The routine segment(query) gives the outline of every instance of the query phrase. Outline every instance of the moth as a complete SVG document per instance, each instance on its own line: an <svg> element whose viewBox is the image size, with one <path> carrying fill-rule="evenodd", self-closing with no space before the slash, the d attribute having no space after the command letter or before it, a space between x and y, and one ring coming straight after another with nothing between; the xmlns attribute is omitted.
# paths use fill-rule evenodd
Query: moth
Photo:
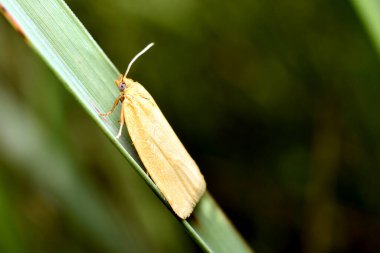
<svg viewBox="0 0 380 253"><path fill-rule="evenodd" d="M120 127L116 139L121 136L124 123L126 124L129 134L137 152L146 169L148 174L157 186L173 210L180 218L185 219L190 216L195 206L205 192L206 186L205 180L198 167L185 148L160 110L153 98L144 87L140 84L127 77L127 75L133 62L142 54L152 47L153 42L146 47L131 60L124 75L120 75L115 83L120 92L109 112L99 115L103 116L107 116L111 114L119 103L121 103L120 122Z"/></svg>

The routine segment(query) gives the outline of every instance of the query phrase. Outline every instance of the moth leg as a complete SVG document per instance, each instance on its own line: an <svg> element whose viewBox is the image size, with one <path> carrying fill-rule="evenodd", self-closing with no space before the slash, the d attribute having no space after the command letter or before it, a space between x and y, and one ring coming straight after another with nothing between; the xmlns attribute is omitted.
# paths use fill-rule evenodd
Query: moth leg
<svg viewBox="0 0 380 253"><path fill-rule="evenodd" d="M120 120L119 118L120 127L117 135L116 138L119 138L121 136L122 130L124 123L124 107L122 106L120 114Z"/></svg>
<svg viewBox="0 0 380 253"><path fill-rule="evenodd" d="M112 107L108 112L103 114L103 113L98 114L101 116L107 116L111 114L114 110L121 99L122 99L123 95L120 95L120 96L116 98Z"/></svg>

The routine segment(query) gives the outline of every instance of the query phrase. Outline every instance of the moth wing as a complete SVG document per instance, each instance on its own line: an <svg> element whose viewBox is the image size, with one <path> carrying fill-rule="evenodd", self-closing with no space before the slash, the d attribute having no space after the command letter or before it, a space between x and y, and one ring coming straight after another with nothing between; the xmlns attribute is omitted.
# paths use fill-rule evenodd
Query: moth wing
<svg viewBox="0 0 380 253"><path fill-rule="evenodd" d="M134 82L132 86L128 88L128 98L124 100L123 105L125 121L131 138L136 149L140 157L150 176L178 216L184 219L188 217L205 191L206 185L204 178L195 162L190 156L180 141L153 99L149 93L138 83Z"/></svg>

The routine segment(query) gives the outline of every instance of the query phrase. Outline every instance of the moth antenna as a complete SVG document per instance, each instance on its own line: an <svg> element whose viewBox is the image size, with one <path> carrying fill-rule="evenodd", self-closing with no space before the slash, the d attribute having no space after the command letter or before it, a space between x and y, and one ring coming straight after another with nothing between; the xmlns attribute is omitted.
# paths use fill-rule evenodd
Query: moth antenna
<svg viewBox="0 0 380 253"><path fill-rule="evenodd" d="M137 58L139 57L154 45L154 43L151 43L148 45L133 58L129 64L127 69L124 75L124 77L125 79L127 75L130 69L130 68Z"/></svg>

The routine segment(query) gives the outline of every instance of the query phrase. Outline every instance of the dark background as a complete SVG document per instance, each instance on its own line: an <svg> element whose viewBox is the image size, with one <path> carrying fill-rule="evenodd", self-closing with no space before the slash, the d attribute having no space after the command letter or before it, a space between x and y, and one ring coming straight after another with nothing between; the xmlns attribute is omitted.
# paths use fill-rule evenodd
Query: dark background
<svg viewBox="0 0 380 253"><path fill-rule="evenodd" d="M380 139L380 64L378 55L350 1L258 1L254 0L222 1L169 0L151 1L113 0L71 1L67 3L115 65L123 72L134 55L151 41L156 45L134 65L129 75L147 88L205 175L208 189L250 245L259 253L282 252L378 252L380 229L379 173ZM200 250L113 146L37 55L23 41L5 19L0 18L0 29L0 173L0 252L196 252Z"/></svg>

